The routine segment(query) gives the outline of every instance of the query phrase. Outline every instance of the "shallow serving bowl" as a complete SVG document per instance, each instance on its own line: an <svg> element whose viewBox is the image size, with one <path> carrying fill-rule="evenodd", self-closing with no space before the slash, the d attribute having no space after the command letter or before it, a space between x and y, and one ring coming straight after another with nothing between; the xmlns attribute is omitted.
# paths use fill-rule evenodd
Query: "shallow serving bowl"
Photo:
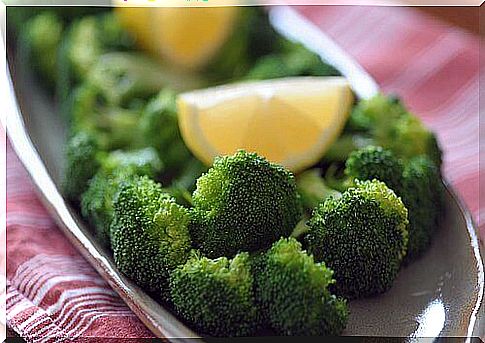
<svg viewBox="0 0 485 343"><path fill-rule="evenodd" d="M442 224L430 248L423 257L401 271L392 289L383 295L367 299L349 302L351 314L345 335L403 337L407 341L422 337L461 337L484 336L485 324L483 301L484 279L483 265L474 224L469 213L462 205L450 187L446 185L446 207L443 213ZM63 120L57 113L53 104L27 71L17 67L13 83L8 77L4 80L11 91L6 97L7 121L7 132L13 147L24 165L38 190L40 197L67 237L155 335L170 338L195 338L199 335L194 332L170 312L147 295L116 269L111 254L103 249L95 240L90 230L61 195L59 189L62 174L65 131ZM378 90L375 82L328 38L288 7L277 7L271 10L272 22L280 32L300 41L319 54L338 69L348 78L356 94L362 98L369 97Z"/></svg>

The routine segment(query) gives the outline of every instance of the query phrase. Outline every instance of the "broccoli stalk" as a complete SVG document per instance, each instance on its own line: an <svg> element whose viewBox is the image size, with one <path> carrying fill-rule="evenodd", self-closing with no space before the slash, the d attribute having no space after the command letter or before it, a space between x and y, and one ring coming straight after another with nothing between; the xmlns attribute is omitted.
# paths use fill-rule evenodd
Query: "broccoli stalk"
<svg viewBox="0 0 485 343"><path fill-rule="evenodd" d="M302 173L297 176L296 180L297 186L297 190L300 195L303 206L307 211L311 212L317 205L328 197L332 196L337 198L341 196L340 192L334 189L330 188L320 174L320 169L312 169Z"/></svg>
<svg viewBox="0 0 485 343"><path fill-rule="evenodd" d="M281 166L273 164L255 154L246 152L241 150L232 156L221 157L216 159L211 169L197 180L197 187L193 194L193 219L190 226L193 239L196 245L202 252L210 257L232 256L241 251L254 251L266 248L273 242L282 236L289 236L301 217L301 207L293 175Z"/></svg>

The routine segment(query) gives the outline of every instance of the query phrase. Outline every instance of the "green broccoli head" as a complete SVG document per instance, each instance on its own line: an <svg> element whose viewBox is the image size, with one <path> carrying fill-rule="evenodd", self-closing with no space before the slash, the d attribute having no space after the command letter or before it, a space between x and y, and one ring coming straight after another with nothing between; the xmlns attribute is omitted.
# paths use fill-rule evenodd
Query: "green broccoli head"
<svg viewBox="0 0 485 343"><path fill-rule="evenodd" d="M331 148L329 152L329 159L344 161L350 152L354 150L370 144L383 147L392 151L397 157L406 161L418 155L428 155L437 166L441 167L441 157L442 153L435 135L424 126L421 120L408 111L398 99L380 94L372 98L360 101L354 109L350 117L348 127L358 133L358 139L351 139L345 136L337 141Z"/></svg>
<svg viewBox="0 0 485 343"><path fill-rule="evenodd" d="M101 160L102 166L95 176L90 180L88 189L82 194L81 203L81 212L84 217L89 220L94 227L98 239L105 247L110 247L110 226L114 216L113 199L121 184L136 175L154 177L160 173L163 166L155 151L151 148L148 148L135 151L113 151Z"/></svg>
<svg viewBox="0 0 485 343"><path fill-rule="evenodd" d="M419 155L426 155L439 167L441 166L442 158L441 159L442 153L437 140L433 132L429 131L418 118L410 114L404 115L396 121L392 132L389 132L388 137L381 138L385 147L387 147L393 151L398 157L408 160Z"/></svg>
<svg viewBox="0 0 485 343"><path fill-rule="evenodd" d="M34 6L23 6L20 1L12 0L7 0L2 2L7 5L6 15L7 19L7 28L10 30L17 31L23 28L28 20L35 16L46 12L53 13L60 18L61 22L68 23L74 19L79 17L102 12L109 10L109 7L85 6L40 6L41 2L37 2L38 5ZM31 2L32 5L35 5L36 2Z"/></svg>
<svg viewBox="0 0 485 343"><path fill-rule="evenodd" d="M89 72L96 63L101 55L105 52L116 49L116 50L131 49L134 45L134 41L122 27L116 16L112 13L108 13L100 16L85 16L73 22L67 36L67 40L64 53L66 54L66 58L65 62L71 66L69 69L76 80L81 81L86 79Z"/></svg>
<svg viewBox="0 0 485 343"><path fill-rule="evenodd" d="M289 41L285 41L282 55L285 60L286 65L291 69L294 76L337 76L341 75L335 68L323 61L321 57L307 48L302 44Z"/></svg>
<svg viewBox="0 0 485 343"><path fill-rule="evenodd" d="M76 20L71 24L67 33L59 46L58 56L58 78L56 83L57 93L61 108L61 111L70 121L72 101L72 93L74 88L88 79L91 71L97 64L102 64L99 61L102 55L110 51L117 50L128 50L134 47L134 42L130 35L123 29L116 16L112 13L95 16L83 16ZM112 90L101 95L104 97L103 101L111 100L116 90ZM130 87L126 85L123 90ZM111 79L106 80L108 83Z"/></svg>
<svg viewBox="0 0 485 343"><path fill-rule="evenodd" d="M303 45L286 41L284 45L285 47L282 52L272 54L261 57L247 74L246 78L251 79L269 79L293 76L336 76L340 75L336 69L322 61L320 57L303 46Z"/></svg>
<svg viewBox="0 0 485 343"><path fill-rule="evenodd" d="M85 218L94 226L96 237L101 244L106 247L110 247L110 226L114 216L113 199L122 182L126 180L133 175L120 173L112 174L107 174L103 172L99 172L90 180L88 189L82 194L81 201L81 212L84 218Z"/></svg>
<svg viewBox="0 0 485 343"><path fill-rule="evenodd" d="M261 57L255 64L248 73L245 78L252 80L259 80L279 78L290 76L292 76L293 72L284 59L278 54L272 54L265 56Z"/></svg>
<svg viewBox="0 0 485 343"><path fill-rule="evenodd" d="M431 159L425 156L419 156L410 160L405 166L403 176L403 189L400 195L409 212L409 239L408 250L405 261L407 263L422 254L429 245L433 234L437 227L438 223L439 215L442 205L442 187L440 173L438 169Z"/></svg>
<svg viewBox="0 0 485 343"><path fill-rule="evenodd" d="M142 176L145 175L154 178L158 176L163 169L164 165L160 159L155 149L149 147L141 149L129 151L117 150L108 154L102 162L102 168L104 172L110 174L118 170L123 170L123 172Z"/></svg>
<svg viewBox="0 0 485 343"><path fill-rule="evenodd" d="M337 282L334 286L337 293L352 298L357 298L382 293L390 288L396 276L406 252L408 240L408 215L407 210L399 197L382 182L375 180L362 182L357 179L355 188L351 188L344 192L340 199L329 198L316 209L308 224L309 228L306 238L309 252L313 254L317 261L324 261L334 271Z"/></svg>
<svg viewBox="0 0 485 343"><path fill-rule="evenodd" d="M176 310L181 316L205 334L215 336L249 336L259 327L258 312L254 299L253 278L251 271L249 255L245 253L240 253L230 260L225 257L221 257L214 260L196 255L189 259L186 264L177 268L171 273L170 284L171 297Z"/></svg>
<svg viewBox="0 0 485 343"><path fill-rule="evenodd" d="M403 167L401 161L389 150L384 149L381 147L369 146L352 152L349 156L346 162L345 173L351 180L357 179L362 180L369 180L376 179L383 182L391 189L399 195L402 187L402 181Z"/></svg>
<svg viewBox="0 0 485 343"><path fill-rule="evenodd" d="M65 154L66 156L66 164L64 170L62 186L65 196L72 201L78 201L81 194L87 189L89 180L95 175L100 166L99 157L101 153L96 138L92 135L86 132L79 132L71 137L67 142Z"/></svg>
<svg viewBox="0 0 485 343"><path fill-rule="evenodd" d="M301 216L301 207L293 175L281 166L269 162L265 159L253 153L248 153L241 150L232 156L220 157L216 159L212 168L197 180L197 187L193 195L193 221L191 225L192 236L197 246L210 257L231 256L241 251L253 251L265 248L282 236L289 236Z"/></svg>
<svg viewBox="0 0 485 343"><path fill-rule="evenodd" d="M205 72L208 78L217 83L226 82L232 80L236 80L244 76L252 66L256 60L281 48L281 38L269 22L267 11L261 8L255 7L246 7L241 9L239 18L234 27L232 33L217 55L213 59L213 60L206 68Z"/></svg>
<svg viewBox="0 0 485 343"><path fill-rule="evenodd" d="M116 51L118 52L109 52L99 55L86 77L87 82L96 87L103 94L110 105L126 107L136 99L145 100L156 94L164 87L169 87L177 91L200 87L201 81L193 76L186 74L181 74L176 71L164 68L159 62L141 53Z"/></svg>
<svg viewBox="0 0 485 343"><path fill-rule="evenodd" d="M27 53L29 66L33 67L52 87L55 83L57 72L57 53L64 27L64 25L61 20L54 12L48 11L44 11L30 19L25 25L22 34L20 44L24 46L28 50Z"/></svg>
<svg viewBox="0 0 485 343"><path fill-rule="evenodd" d="M162 191L161 186L144 175L143 177L135 177L122 183L113 200L114 216L110 229L111 243L115 262L120 271L132 279L145 290L161 294L164 297L168 296L168 282L169 272L187 261L191 247L191 241L188 230L189 214L187 210L176 203L174 199Z"/></svg>
<svg viewBox="0 0 485 343"><path fill-rule="evenodd" d="M277 334L288 335L339 335L346 326L348 315L346 301L331 294L328 287L336 282L332 277L333 271L326 267L324 263L315 263L313 257L301 249L301 244L293 238L282 238L267 251L262 258L258 258L255 263L256 296L266 319Z"/></svg>
<svg viewBox="0 0 485 343"><path fill-rule="evenodd" d="M369 131L373 130L376 124L385 128L391 125L396 120L407 113L407 111L399 100L395 97L382 94L378 94L371 98L362 100L361 100L353 110L350 119L350 125L351 127L365 131Z"/></svg>
<svg viewBox="0 0 485 343"><path fill-rule="evenodd" d="M100 43L98 31L98 27L96 17L92 16L87 16L75 21L71 26L67 37L68 41L66 44L66 61L71 66L70 70L71 70L75 79L80 80L84 80L89 71L95 63L102 52L103 48Z"/></svg>
<svg viewBox="0 0 485 343"><path fill-rule="evenodd" d="M179 172L184 169L185 165L191 163L191 155L186 146L181 136L178 123L176 104L176 95L172 90L164 89L154 98L147 104L142 113L138 126L140 145L154 147L158 152L165 165L174 173Z"/></svg>
<svg viewBox="0 0 485 343"><path fill-rule="evenodd" d="M102 92L95 87L88 83L84 83L74 91L71 111L71 132L89 132L97 137L100 147L104 150L112 150L133 147L134 141L138 139L138 135L135 129L137 125L140 116L139 111L110 105Z"/></svg>
<svg viewBox="0 0 485 343"><path fill-rule="evenodd" d="M409 213L409 231L408 249L405 259L405 263L413 260L425 250L429 244L433 233L438 224L437 220L441 206L441 198L442 191L440 171L431 158L424 155L419 155L407 161L404 165L394 155L391 151L371 146L351 153L347 161L345 173L353 179L366 180L376 179L383 182L401 198Z"/></svg>

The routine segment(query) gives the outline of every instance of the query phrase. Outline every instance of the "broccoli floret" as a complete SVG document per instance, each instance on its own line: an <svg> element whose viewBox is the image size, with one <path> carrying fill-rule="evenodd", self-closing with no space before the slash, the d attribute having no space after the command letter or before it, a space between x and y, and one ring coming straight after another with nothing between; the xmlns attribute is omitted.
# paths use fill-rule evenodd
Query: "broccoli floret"
<svg viewBox="0 0 485 343"><path fill-rule="evenodd" d="M54 13L63 23L67 23L76 18L86 15L105 11L109 9L108 7L71 6L17 6L21 3L15 0L7 0L2 2L7 5L7 30L17 31L22 29L28 20L37 15L47 12ZM40 0L38 4L42 3Z"/></svg>
<svg viewBox="0 0 485 343"><path fill-rule="evenodd" d="M388 127L395 121L407 112L402 103L395 97L382 94L378 94L369 99L365 99L359 102L352 112L350 119L350 126L355 129L365 131L369 131L373 130L376 124L388 131Z"/></svg>
<svg viewBox="0 0 485 343"><path fill-rule="evenodd" d="M83 80L96 61L103 51L103 48L99 39L98 27L96 17L92 16L88 16L78 20L71 25L70 30L67 36L68 41L65 52L67 61L66 62L70 64L73 75L77 80Z"/></svg>
<svg viewBox="0 0 485 343"><path fill-rule="evenodd" d="M391 189L399 195L401 193L403 168L401 161L390 151L381 147L369 146L362 149L352 152L349 156L346 162L345 173L347 177L351 180L357 179L362 180L369 180L376 179L383 182Z"/></svg>
<svg viewBox="0 0 485 343"><path fill-rule="evenodd" d="M443 188L439 171L434 163L427 156L419 156L412 159L406 164L403 174L403 186L400 195L409 212L409 237L408 252L405 258L405 262L408 263L423 253L430 244L432 236L438 225L439 214L442 207L442 200Z"/></svg>
<svg viewBox="0 0 485 343"><path fill-rule="evenodd" d="M238 22L235 25L233 32L214 59L206 68L205 72L208 78L217 83L225 82L242 78L260 57L281 49L281 38L270 23L267 12L263 9L259 7L247 7L241 8Z"/></svg>
<svg viewBox="0 0 485 343"><path fill-rule="evenodd" d="M350 177L365 180L377 179L383 182L401 198L409 213L409 236L407 252L404 263L408 263L424 252L429 245L433 233L438 225L437 221L441 207L441 199L442 190L440 173L436 165L429 157L422 155L412 158L403 164L391 151L373 147L368 147L352 153L346 163L345 173Z"/></svg>
<svg viewBox="0 0 485 343"><path fill-rule="evenodd" d="M441 167L441 151L435 135L424 126L421 120L408 111L398 99L380 94L372 98L360 101L351 114L348 126L357 132L358 140L348 136L357 134L354 132L344 135L332 145L324 159L332 161L345 161L351 151L370 144L389 149L398 157L406 161L418 155L428 155L437 166Z"/></svg>
<svg viewBox="0 0 485 343"><path fill-rule="evenodd" d="M110 226L114 216L113 207L113 199L122 182L126 181L136 175L154 177L160 173L163 166L156 152L151 148L146 148L141 150L125 152L123 151L115 151L111 153L105 158L102 159L102 166L95 176L90 180L88 189L83 194L81 200L81 213L94 226L96 235L99 241L106 247L110 247Z"/></svg>
<svg viewBox="0 0 485 343"><path fill-rule="evenodd" d="M54 86L57 73L57 52L64 26L60 18L54 12L46 11L32 18L25 24L19 44L25 50L25 55L27 59L28 66L33 68L42 78L48 82L49 86Z"/></svg>
<svg viewBox="0 0 485 343"><path fill-rule="evenodd" d="M196 255L189 259L187 263L171 273L170 284L171 297L176 310L181 316L205 334L215 336L247 336L252 334L258 326L258 312L254 298L253 277L251 273L251 267L248 253L240 253L230 260L225 257L221 257L213 260Z"/></svg>
<svg viewBox="0 0 485 343"><path fill-rule="evenodd" d="M166 161L168 165L172 165L170 159L184 159L189 154L180 138L175 110L172 105L170 96L161 96L150 102L145 110L143 109L147 99L169 83L177 81L169 80L170 76L162 70L157 63L143 56L125 52L115 52L102 55L92 69L86 81L76 88L69 108L63 107L68 112L73 130L94 130L100 137L100 145L109 150L114 149L153 146L159 149L161 141L164 149L170 144L169 154ZM175 141L166 141L173 138ZM165 156L165 152L160 156Z"/></svg>
<svg viewBox="0 0 485 343"><path fill-rule="evenodd" d="M254 263L256 287L256 297L266 319L273 330L282 335L339 335L346 326L348 315L346 301L331 294L328 287L334 283L333 271L326 267L324 263L315 263L313 257L301 249L301 244L293 238L287 239L283 238L273 244L272 248Z"/></svg>
<svg viewBox="0 0 485 343"><path fill-rule="evenodd" d="M309 212L313 211L316 206L325 199L331 196L338 198L342 194L336 190L329 187L326 183L324 179L320 174L320 169L312 169L299 174L296 178L297 190L300 195L302 204L305 209Z"/></svg>
<svg viewBox="0 0 485 343"><path fill-rule="evenodd" d="M345 173L353 179L366 180L378 179L383 182L399 196L408 210L410 223L408 230L409 234L408 251L404 262L409 262L421 254L427 247L436 228L441 205L441 198L442 190L440 172L433 161L429 157L422 155L413 158L403 164L391 151L376 147L368 147L352 153L346 163Z"/></svg>
<svg viewBox="0 0 485 343"><path fill-rule="evenodd" d="M339 189L344 189L352 186L355 179L364 180L371 180L376 179L383 182L401 198L409 213L409 233L408 252L405 259L407 263L419 256L429 244L433 233L438 225L437 221L441 207L441 199L442 189L440 173L434 162L429 157L422 155L415 157L404 163L389 150L371 146L352 152L346 162L345 174L347 179L327 181L328 184ZM315 186L316 181L308 185L303 185L305 191Z"/></svg>
<svg viewBox="0 0 485 343"><path fill-rule="evenodd" d="M102 162L102 168L105 173L111 174L117 170L122 170L125 172L142 176L143 175L149 176L151 178L156 178L163 169L164 165L160 159L155 149L150 147L131 151L125 151L119 150L111 152Z"/></svg>
<svg viewBox="0 0 485 343"><path fill-rule="evenodd" d="M427 129L419 119L411 114L402 116L395 124L393 134L389 131L389 137L385 137L378 139L382 141L382 146L390 149L399 157L407 160L420 155L425 155L432 159L436 166L440 167L442 160L442 153L437 140L435 134Z"/></svg>
<svg viewBox="0 0 485 343"><path fill-rule="evenodd" d="M189 163L191 159L191 155L183 141L179 130L176 103L176 94L170 90L166 89L161 91L158 95L147 104L142 113L138 125L140 145L145 146L152 146L159 152L160 157L168 168L174 173L180 172L183 168L185 164Z"/></svg>
<svg viewBox="0 0 485 343"><path fill-rule="evenodd" d="M279 78L290 76L293 76L293 72L284 59L278 54L273 54L264 56L259 59L251 70L247 74L246 78L252 80L259 80Z"/></svg>
<svg viewBox="0 0 485 343"><path fill-rule="evenodd" d="M97 137L100 147L104 150L112 150L126 148L130 148L138 138L136 129L140 115L139 111L115 106L110 106L102 93L90 84L83 84L76 89L73 95L73 101L71 115L71 132L89 132Z"/></svg>
<svg viewBox="0 0 485 343"><path fill-rule="evenodd" d="M80 81L85 80L89 72L96 63L101 55L106 52L114 49L118 50L131 49L134 45L134 41L122 27L117 18L114 14L111 13L100 16L85 16L75 21L71 26L67 38L66 48L65 52L67 60L65 61L71 65L71 70L76 80Z"/></svg>
<svg viewBox="0 0 485 343"><path fill-rule="evenodd" d="M100 166L99 157L101 153L97 140L91 135L85 132L79 132L68 140L65 153L66 157L66 165L64 170L64 174L62 186L65 196L72 201L78 201L81 194L87 189L89 180L95 175Z"/></svg>
<svg viewBox="0 0 485 343"><path fill-rule="evenodd" d="M368 147L352 153L346 163L345 173L353 179L368 180L377 179L383 182L401 198L409 213L409 233L408 250L405 260L406 264L418 256L428 247L433 233L438 225L437 221L441 207L441 199L442 189L440 172L433 161L425 155L416 156L403 164L391 151L373 147Z"/></svg>
<svg viewBox="0 0 485 343"><path fill-rule="evenodd" d="M286 42L283 52L265 56L259 59L255 65L249 72L247 76L248 79L268 79L293 76L336 76L340 75L336 69L322 61L320 57L300 44L290 42Z"/></svg>
<svg viewBox="0 0 485 343"><path fill-rule="evenodd" d="M106 247L110 248L110 226L114 216L113 205L113 199L122 182L127 180L134 175L122 173L108 174L103 172L99 172L90 180L88 189L82 194L81 201L81 214L94 226L96 237L101 244Z"/></svg>
<svg viewBox="0 0 485 343"><path fill-rule="evenodd" d="M191 226L191 233L197 247L210 257L231 256L241 251L253 251L265 248L282 236L289 236L301 217L301 208L293 174L280 166L269 162L258 155L240 150L235 155L216 158L213 167L197 180L197 187L193 195L194 211Z"/></svg>
<svg viewBox="0 0 485 343"><path fill-rule="evenodd" d="M340 74L335 68L329 65L322 60L321 57L304 46L302 44L288 41L285 41L284 47L282 53L286 63L293 72L294 76L339 76Z"/></svg>
<svg viewBox="0 0 485 343"><path fill-rule="evenodd" d="M189 256L191 241L188 230L189 214L187 210L176 203L174 199L164 192L160 185L145 176L141 177L137 176L122 183L114 198L113 205L115 215L110 229L111 245L113 250L115 262L120 271L132 279L140 286L146 290L161 295L163 299L168 297L168 279L170 271L185 263Z"/></svg>
<svg viewBox="0 0 485 343"><path fill-rule="evenodd" d="M371 146L353 151L349 156L346 162L343 177L338 177L333 174L340 172L333 168L328 168L325 177L321 177L319 169L314 169L303 173L297 176L297 185L303 204L307 211L312 211L322 201L331 196L338 198L342 192L355 185L355 180L371 180L376 179L383 182L391 189L399 195L403 186L402 173L403 175L403 168L401 160L395 157L391 151L379 147Z"/></svg>
<svg viewBox="0 0 485 343"><path fill-rule="evenodd" d="M364 148L375 143L373 139L361 133L353 132L348 133L345 128L343 133L330 147L324 155L323 160L327 162L338 162L336 163L344 162L352 152L358 149Z"/></svg>
<svg viewBox="0 0 485 343"><path fill-rule="evenodd" d="M334 287L337 293L352 298L358 298L382 293L390 288L398 272L402 260L406 253L408 238L408 212L400 198L382 182L376 180L370 181L362 181L356 180L356 186L345 191L340 199L329 198L316 208L308 224L309 230L305 238L308 245L308 251L313 254L317 261L324 261L335 273L336 283Z"/></svg>
<svg viewBox="0 0 485 343"><path fill-rule="evenodd" d="M126 107L134 99L147 99L155 94L165 87L168 87L176 91L197 88L202 85L201 80L193 76L164 68L159 62L143 54L132 52L109 52L98 56L96 64L93 64L86 78L88 82L97 88L105 97L110 105L122 106Z"/></svg>
<svg viewBox="0 0 485 343"><path fill-rule="evenodd" d="M98 16L85 16L78 19L71 24L68 31L60 45L58 55L58 68L57 93L60 103L62 113L68 118L70 118L70 107L72 100L71 94L73 89L78 85L87 79L90 72L100 58L101 55L112 50L131 50L134 46L134 41L130 35L123 29L116 16L112 12Z"/></svg>

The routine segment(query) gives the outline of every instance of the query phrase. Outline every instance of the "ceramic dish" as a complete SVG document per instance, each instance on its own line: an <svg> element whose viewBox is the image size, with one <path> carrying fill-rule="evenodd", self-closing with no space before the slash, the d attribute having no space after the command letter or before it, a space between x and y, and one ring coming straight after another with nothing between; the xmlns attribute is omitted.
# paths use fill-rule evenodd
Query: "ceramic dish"
<svg viewBox="0 0 485 343"><path fill-rule="evenodd" d="M446 195L446 207L443 213L442 224L430 248L423 257L401 271L392 289L381 296L350 302L350 319L344 335L406 337L411 340L418 337L429 337L458 336L462 337L483 336L484 326L481 322L484 281L483 267L479 244L471 217L448 185ZM90 230L60 194L59 187L63 166L64 124L42 90L25 70L17 69L12 83L8 77L4 80L11 91L7 99L7 131L12 144L35 184L44 203L67 237L155 335L170 338L193 338L199 336L166 309L157 303L117 270L110 254L95 241ZM369 97L378 90L375 82L328 38L288 7L279 7L271 10L272 22L279 31L303 43L334 65L349 79L356 94L362 98Z"/></svg>

